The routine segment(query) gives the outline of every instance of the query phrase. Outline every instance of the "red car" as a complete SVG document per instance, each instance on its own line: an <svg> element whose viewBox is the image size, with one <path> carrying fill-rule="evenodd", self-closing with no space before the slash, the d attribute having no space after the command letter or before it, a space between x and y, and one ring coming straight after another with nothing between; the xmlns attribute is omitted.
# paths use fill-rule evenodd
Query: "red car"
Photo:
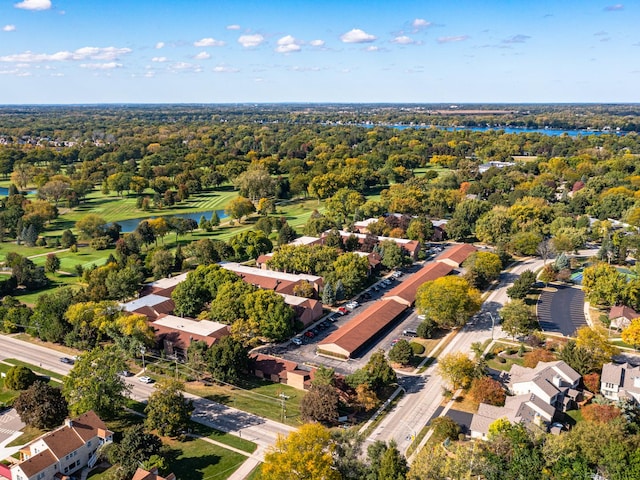
<svg viewBox="0 0 640 480"><path fill-rule="evenodd" d="M349 310L347 308L343 307L339 307L338 310L338 312L343 313L341 314L345 315L349 313Z"/></svg>
<svg viewBox="0 0 640 480"><path fill-rule="evenodd" d="M304 333L304 337L305 336L309 338L313 338L315 336L313 332L309 331L308 331Z"/></svg>

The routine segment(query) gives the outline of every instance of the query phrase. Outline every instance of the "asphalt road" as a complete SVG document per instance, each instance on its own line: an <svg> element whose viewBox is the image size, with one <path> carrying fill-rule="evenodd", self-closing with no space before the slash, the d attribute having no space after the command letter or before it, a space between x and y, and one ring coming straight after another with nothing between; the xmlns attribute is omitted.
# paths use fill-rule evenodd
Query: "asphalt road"
<svg viewBox="0 0 640 480"><path fill-rule="evenodd" d="M259 445L261 452L266 447L274 444L279 434L287 434L295 429L286 425L204 399L187 395L194 400L195 409L192 417L195 421L254 442ZM62 363L59 359L64 355L58 351L15 339L11 337L0 335L0 359L14 358L66 376L73 366ZM155 384L145 384L140 382L136 376L124 379L131 388L130 397L139 401L145 400L154 392Z"/></svg>
<svg viewBox="0 0 640 480"><path fill-rule="evenodd" d="M587 325L584 313L584 294L582 290L576 287L561 285L551 285L542 292L538 304L537 310L539 323L542 330L546 332L555 332L567 336L572 336L577 329Z"/></svg>

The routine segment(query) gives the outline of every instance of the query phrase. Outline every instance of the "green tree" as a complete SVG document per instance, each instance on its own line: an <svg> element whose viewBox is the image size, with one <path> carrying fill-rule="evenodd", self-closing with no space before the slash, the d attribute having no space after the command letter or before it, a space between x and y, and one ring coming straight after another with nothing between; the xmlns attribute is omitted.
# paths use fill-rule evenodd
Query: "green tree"
<svg viewBox="0 0 640 480"><path fill-rule="evenodd" d="M403 339L401 339L393 346L389 352L389 359L393 362L405 365L409 364L413 356L413 351L409 342Z"/></svg>
<svg viewBox="0 0 640 480"><path fill-rule="evenodd" d="M333 283L341 280L344 286L346 297L351 297L361 290L367 277L369 270L369 264L366 257L359 256L353 253L344 253L337 258L333 265L333 272L329 276Z"/></svg>
<svg viewBox="0 0 640 480"><path fill-rule="evenodd" d="M460 277L446 276L423 284L418 288L416 296L416 305L419 313L433 320L442 328L450 328L464 325L470 317L479 311L481 304L480 292L469 285L468 281Z"/></svg>
<svg viewBox="0 0 640 480"><path fill-rule="evenodd" d="M352 374L346 377L347 383L354 388L361 384L368 384L373 390L377 392L386 387L396 383L397 379L396 373L392 368L387 359L383 350L378 350L372 354L365 366Z"/></svg>
<svg viewBox="0 0 640 480"><path fill-rule="evenodd" d="M324 286L322 294L322 303L326 305L332 306L335 304L336 300L334 289L331 283L327 282Z"/></svg>
<svg viewBox="0 0 640 480"><path fill-rule="evenodd" d="M55 254L51 253L47 255L45 263L45 272L53 274L60 269L60 264L61 264L60 260Z"/></svg>
<svg viewBox="0 0 640 480"><path fill-rule="evenodd" d="M394 241L392 240L385 240L378 245L382 252L382 260L381 262L385 268L390 269L399 268L407 262L407 252Z"/></svg>
<svg viewBox="0 0 640 480"><path fill-rule="evenodd" d="M372 444L368 450L368 456L373 474L366 478L381 480L405 480L408 470L407 462L403 455L398 450L396 443L392 440L388 446L385 444L382 452L376 452L371 450Z"/></svg>
<svg viewBox="0 0 640 480"><path fill-rule="evenodd" d="M584 376L598 370L598 365L593 360L590 353L586 348L578 347L575 340L569 340L560 353L560 358L580 374Z"/></svg>
<svg viewBox="0 0 640 480"><path fill-rule="evenodd" d="M59 388L51 386L41 381L36 381L19 395L14 402L13 406L23 422L28 426L39 429L51 429L61 424L68 415L68 405Z"/></svg>
<svg viewBox="0 0 640 480"><path fill-rule="evenodd" d="M449 238L456 240L461 240L471 236L474 232L476 223L480 217L491 209L491 204L486 201L474 199L469 199L458 203L451 219L447 224L447 234Z"/></svg>
<svg viewBox="0 0 640 480"><path fill-rule="evenodd" d="M466 270L465 278L473 285L478 288L483 288L489 285L489 283L498 278L502 269L502 263L499 256L495 253L478 251L470 255L464 263L463 266Z"/></svg>
<svg viewBox="0 0 640 480"><path fill-rule="evenodd" d="M260 477L264 480L291 480L295 479L320 480L339 480L341 476L334 466L334 457L335 445L331 438L330 431L318 423L310 423L302 426L296 431L290 433L287 437L279 436L274 446L266 453Z"/></svg>
<svg viewBox="0 0 640 480"><path fill-rule="evenodd" d="M86 239L96 238L104 236L107 222L103 217L95 214L87 214L82 217L82 219L77 221L75 227L79 230L82 237Z"/></svg>
<svg viewBox="0 0 640 480"><path fill-rule="evenodd" d="M436 418L431 421L430 425L433 430L432 438L434 442L440 443L444 441L448 438L452 441L456 441L460 432L460 427L454 420L447 416L442 416Z"/></svg>
<svg viewBox="0 0 640 480"><path fill-rule="evenodd" d="M122 351L113 345L106 347L98 347L82 355L76 362L69 375L65 377L62 391L69 404L69 409L72 414L77 415L93 409L100 417L111 418L124 406L129 387L117 373L127 369Z"/></svg>
<svg viewBox="0 0 640 480"><path fill-rule="evenodd" d="M157 385L154 392L149 398L145 411L147 417L145 420L146 427L151 430L157 430L160 435L174 437L186 429L189 423L194 407L192 401L185 398L183 391L185 386L180 382L172 379L163 379Z"/></svg>
<svg viewBox="0 0 640 480"><path fill-rule="evenodd" d="M502 330L513 337L526 335L533 330L533 324L531 316L531 309L523 300L515 299L504 305L500 311L500 315L502 319Z"/></svg>
<svg viewBox="0 0 640 480"><path fill-rule="evenodd" d="M254 204L247 198L240 196L229 202L225 208L225 213L231 217L237 219L240 223L242 218L254 212L255 208Z"/></svg>
<svg viewBox="0 0 640 480"><path fill-rule="evenodd" d="M465 353L458 352L448 354L439 359L438 364L438 372L449 384L452 390L456 390L460 388L468 388L473 380L475 373L475 364Z"/></svg>
<svg viewBox="0 0 640 480"><path fill-rule="evenodd" d="M425 217L419 217L411 220L407 228L406 233L408 238L412 240L416 240L422 243L429 241L433 237L434 229L433 225L431 221Z"/></svg>
<svg viewBox="0 0 640 480"><path fill-rule="evenodd" d="M25 366L13 366L8 369L4 381L5 388L18 391L27 389L39 378L32 370Z"/></svg>
<svg viewBox="0 0 640 480"><path fill-rule="evenodd" d="M618 354L618 349L613 345L609 341L606 333L603 329L593 328L586 326L577 330L576 335L576 345L588 351L594 364L599 371L605 363L609 363L614 355Z"/></svg>
<svg viewBox="0 0 640 480"><path fill-rule="evenodd" d="M60 244L62 248L68 248L72 246L77 244L77 240L75 236L69 229L63 231L60 241Z"/></svg>
<svg viewBox="0 0 640 480"><path fill-rule="evenodd" d="M290 306L286 304L283 297L270 290L257 290L244 296L244 318L234 323L232 327L232 332L245 338L250 338L256 336L264 337L270 341L282 341L292 335L293 329L294 312Z"/></svg>
<svg viewBox="0 0 640 480"><path fill-rule="evenodd" d="M140 464L146 461L151 457L160 453L162 446L162 442L159 437L151 433L147 433L143 424L141 423L126 429L123 433L122 438L119 443L115 443L109 446L106 455L110 463L115 466L113 473L116 478L121 479L133 478L132 476Z"/></svg>
<svg viewBox="0 0 640 480"><path fill-rule="evenodd" d="M154 251L149 262L149 266L152 270L154 280L164 278L170 275L174 266L174 257L171 252L163 249Z"/></svg>
<svg viewBox="0 0 640 480"><path fill-rule="evenodd" d="M240 341L231 336L223 338L216 342L208 349L207 360L208 369L214 379L225 382L232 383L236 382L242 373L248 370L249 359L247 350Z"/></svg>
<svg viewBox="0 0 640 480"><path fill-rule="evenodd" d="M537 252L538 246L542 240L542 237L539 233L530 231L522 231L513 235L509 244L513 253L523 255L535 255Z"/></svg>

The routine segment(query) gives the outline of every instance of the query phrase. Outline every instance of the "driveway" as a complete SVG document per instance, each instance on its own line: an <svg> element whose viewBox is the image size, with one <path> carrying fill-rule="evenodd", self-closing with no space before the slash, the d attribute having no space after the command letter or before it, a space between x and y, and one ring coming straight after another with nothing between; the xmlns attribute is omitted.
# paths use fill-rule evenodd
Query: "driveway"
<svg viewBox="0 0 640 480"><path fill-rule="evenodd" d="M560 333L565 336L573 336L576 330L587 325L584 315L584 294L582 290L575 287L563 285L551 285L543 291L539 299L537 307L538 318L541 329L546 332L555 332Z"/></svg>

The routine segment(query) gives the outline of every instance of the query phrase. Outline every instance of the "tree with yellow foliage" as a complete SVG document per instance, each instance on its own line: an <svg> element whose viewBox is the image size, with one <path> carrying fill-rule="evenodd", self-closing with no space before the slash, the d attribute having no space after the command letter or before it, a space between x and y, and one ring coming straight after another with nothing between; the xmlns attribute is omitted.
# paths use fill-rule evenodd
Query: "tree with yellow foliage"
<svg viewBox="0 0 640 480"><path fill-rule="evenodd" d="M640 317L632 320L629 326L622 331L621 336L622 340L626 343L632 345L636 348L640 343Z"/></svg>
<svg viewBox="0 0 640 480"><path fill-rule="evenodd" d="M261 475L262 480L292 480L296 479L317 480L338 480L342 477L334 467L334 460L333 455L335 448L329 430L317 423L311 423L301 426L299 430L290 433L286 438L280 434L275 445L266 453Z"/></svg>

